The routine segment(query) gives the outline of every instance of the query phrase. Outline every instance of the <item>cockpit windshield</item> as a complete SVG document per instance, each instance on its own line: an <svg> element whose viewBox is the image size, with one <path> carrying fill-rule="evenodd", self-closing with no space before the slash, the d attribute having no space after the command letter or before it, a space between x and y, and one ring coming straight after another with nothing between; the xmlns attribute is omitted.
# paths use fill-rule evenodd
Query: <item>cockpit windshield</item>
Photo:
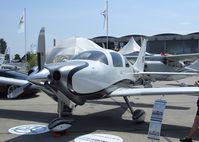
<svg viewBox="0 0 199 142"><path fill-rule="evenodd" d="M107 65L108 65L108 61L106 56L103 52L99 51L87 51L83 52L77 55L72 58L74 61L75 59L88 60L99 61Z"/></svg>

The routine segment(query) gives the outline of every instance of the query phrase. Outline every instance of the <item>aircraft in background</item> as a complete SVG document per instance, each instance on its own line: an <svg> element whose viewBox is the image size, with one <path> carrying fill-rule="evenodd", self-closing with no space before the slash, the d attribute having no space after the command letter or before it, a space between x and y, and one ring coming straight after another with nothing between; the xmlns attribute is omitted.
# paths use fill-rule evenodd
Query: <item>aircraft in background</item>
<svg viewBox="0 0 199 142"><path fill-rule="evenodd" d="M21 67L18 66L10 63L6 63L5 57L8 53L8 47L7 47L4 54L0 54L0 69L11 70L15 70L15 71L20 69Z"/></svg>
<svg viewBox="0 0 199 142"><path fill-rule="evenodd" d="M8 51L6 47L5 53L4 54L0 54L0 97L5 97L17 88L22 86L28 83L27 78L28 77L27 74L20 72L19 71L21 67L18 66L10 63L6 63L5 57ZM21 94L27 94L27 92L33 94L39 92L39 89L34 85L27 89L27 90L22 92Z"/></svg>
<svg viewBox="0 0 199 142"><path fill-rule="evenodd" d="M28 79L29 83L26 84L26 86L34 84L39 86L46 94L52 97L56 97L58 100L58 108L60 117L63 107L61 106L66 106L72 110L74 105L83 105L87 100L108 98L111 97L123 97L127 105L131 112L133 120L140 121L144 121L145 112L140 109L134 111L128 99L129 96L158 95L191 94L199 94L199 90L198 87L183 87L173 88L165 87L159 88L134 88L133 84L142 77L143 74L147 74L147 72L143 72L144 70L145 55L146 45L145 39L138 57L132 66L128 61L123 55L119 53L114 51L101 48L102 49L91 50L83 52L77 55L72 59L66 62L45 65L45 30L46 29L42 28L39 35L38 46L38 68L33 70L29 74ZM66 129L66 122L59 118L49 123L49 128L53 131L62 131ZM17 91L11 95L17 95ZM56 128L58 125L63 127Z"/></svg>
<svg viewBox="0 0 199 142"><path fill-rule="evenodd" d="M27 74L26 74L16 71L5 69L0 69L0 95L1 99L3 96L3 98L5 97L17 88L24 85L28 83L27 78L28 77ZM23 94L35 94L40 91L39 90L37 87L37 86L34 85L32 86L25 91L21 93Z"/></svg>
<svg viewBox="0 0 199 142"><path fill-rule="evenodd" d="M147 72L151 72L151 73L144 76L143 78L143 82L146 87L152 87L151 82L152 81L158 81L156 80L162 81L166 81L179 80L185 78L189 76L198 75L199 71L199 70L193 68L193 65L198 58L199 60L199 53L185 54L173 55L160 53L162 54L151 54L146 52L145 61L145 71ZM141 48L136 42L133 37L132 37L126 45L119 51L118 52L122 54L133 64L137 58L140 50ZM167 72L169 72L166 74L161 74L161 72ZM160 72L159 75L155 72ZM154 72L156 73L154 75L153 72Z"/></svg>

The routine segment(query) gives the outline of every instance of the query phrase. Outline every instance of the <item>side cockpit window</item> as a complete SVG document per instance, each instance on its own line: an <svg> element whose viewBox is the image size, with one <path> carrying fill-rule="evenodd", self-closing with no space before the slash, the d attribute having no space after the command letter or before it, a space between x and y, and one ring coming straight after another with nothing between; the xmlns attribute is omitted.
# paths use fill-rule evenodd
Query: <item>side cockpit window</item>
<svg viewBox="0 0 199 142"><path fill-rule="evenodd" d="M112 59L114 68L115 67L123 67L122 57L117 53L114 52L110 52Z"/></svg>
<svg viewBox="0 0 199 142"><path fill-rule="evenodd" d="M108 61L106 56L103 52L99 51L86 51L84 52L83 52L77 55L72 58L73 60L77 59L84 60L88 60L99 61L107 65L108 65Z"/></svg>

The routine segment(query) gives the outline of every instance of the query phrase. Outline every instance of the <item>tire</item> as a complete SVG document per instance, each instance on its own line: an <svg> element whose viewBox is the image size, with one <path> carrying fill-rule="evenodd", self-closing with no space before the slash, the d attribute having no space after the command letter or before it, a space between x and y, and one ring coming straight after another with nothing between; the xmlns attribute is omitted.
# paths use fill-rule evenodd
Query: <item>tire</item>
<svg viewBox="0 0 199 142"><path fill-rule="evenodd" d="M8 94L12 92L17 88L19 87L15 85L9 85L7 88L7 94Z"/></svg>

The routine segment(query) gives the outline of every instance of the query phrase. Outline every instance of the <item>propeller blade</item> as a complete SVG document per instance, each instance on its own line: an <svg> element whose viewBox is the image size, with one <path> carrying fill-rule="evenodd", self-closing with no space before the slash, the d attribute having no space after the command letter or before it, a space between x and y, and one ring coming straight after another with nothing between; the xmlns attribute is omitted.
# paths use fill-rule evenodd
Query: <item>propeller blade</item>
<svg viewBox="0 0 199 142"><path fill-rule="evenodd" d="M38 67L38 71L42 70L44 67L46 55L45 54L45 29L46 28L42 27L39 34L38 42L37 57Z"/></svg>

